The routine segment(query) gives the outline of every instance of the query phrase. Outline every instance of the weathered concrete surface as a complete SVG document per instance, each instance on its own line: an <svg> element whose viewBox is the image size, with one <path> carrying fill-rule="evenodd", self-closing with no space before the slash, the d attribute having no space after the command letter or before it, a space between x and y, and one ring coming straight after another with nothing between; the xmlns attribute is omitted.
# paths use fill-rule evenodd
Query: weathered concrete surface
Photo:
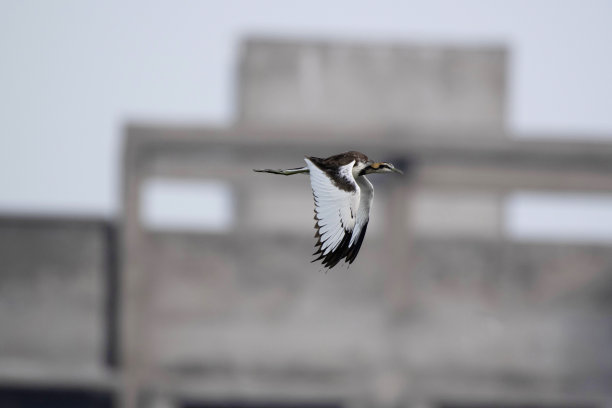
<svg viewBox="0 0 612 408"><path fill-rule="evenodd" d="M97 221L39 218L6 218L0 219L0 328L0 365L5 367L20 363L26 366L58 367L72 367L78 370L89 372L101 370L105 365L107 346L106 291L108 276L107 269L109 244L108 235L110 227L105 222Z"/></svg>
<svg viewBox="0 0 612 408"><path fill-rule="evenodd" d="M238 121L243 124L254 124L362 129L377 128L478 129L503 129L505 125L506 93L506 50L500 46L474 46L414 45L404 44L276 40L254 38L242 43L238 79Z"/></svg>
<svg viewBox="0 0 612 408"><path fill-rule="evenodd" d="M448 403L495 402L554 405L562 401L589 405L608 401L612 362L607 352L610 303L604 299L612 277L612 250L605 246L531 244L511 241L504 233L498 204L508 192L526 185L541 189L573 189L578 178L585 191L608 191L612 165L604 160L612 150L611 146L557 145L507 141L501 138L462 140L401 138L389 133L376 141L357 138L351 146L377 157L412 163L408 177L372 177L376 192L370 230L356 263L348 270L337 268L326 274L309 262L312 246L312 199L307 178L253 174L252 168L298 166L304 153L324 156L350 141L341 134L308 132L311 137L290 139L280 130L244 127L228 129L130 127L126 152L124 281L132 288L123 295L129 312L124 315L127 360L126 375L135 391L153 387L172 404L181 399L230 401L238 397L253 402L274 400L288 403L330 401L354 407L435 406L440 400ZM233 228L225 232L150 231L139 216L143 205L140 185L150 178L217 180L231 185L236 203Z"/></svg>

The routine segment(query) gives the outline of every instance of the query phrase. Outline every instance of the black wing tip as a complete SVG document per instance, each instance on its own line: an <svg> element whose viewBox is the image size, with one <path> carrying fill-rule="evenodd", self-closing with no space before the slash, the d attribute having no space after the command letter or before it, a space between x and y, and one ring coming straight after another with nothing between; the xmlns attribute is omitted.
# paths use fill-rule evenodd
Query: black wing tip
<svg viewBox="0 0 612 408"><path fill-rule="evenodd" d="M360 250L367 230L368 222L366 222L362 228L359 236L352 246L349 246L351 235L348 231L345 230L345 235L336 249L327 254L323 254L322 245L320 238L314 246L319 248L312 254L314 256L320 255L311 261L311 263L321 260L322 265L329 269L331 269L336 266L339 262L343 260L350 265L354 262Z"/></svg>

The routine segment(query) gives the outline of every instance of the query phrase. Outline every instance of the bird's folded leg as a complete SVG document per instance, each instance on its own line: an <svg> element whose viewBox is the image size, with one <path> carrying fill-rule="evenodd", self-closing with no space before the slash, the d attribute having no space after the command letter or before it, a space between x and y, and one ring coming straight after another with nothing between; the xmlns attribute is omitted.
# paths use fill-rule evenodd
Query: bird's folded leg
<svg viewBox="0 0 612 408"><path fill-rule="evenodd" d="M253 169L253 171L258 172L264 172L274 174L278 174L287 176L302 173L309 173L309 169L306 167L300 167L302 168L286 169Z"/></svg>

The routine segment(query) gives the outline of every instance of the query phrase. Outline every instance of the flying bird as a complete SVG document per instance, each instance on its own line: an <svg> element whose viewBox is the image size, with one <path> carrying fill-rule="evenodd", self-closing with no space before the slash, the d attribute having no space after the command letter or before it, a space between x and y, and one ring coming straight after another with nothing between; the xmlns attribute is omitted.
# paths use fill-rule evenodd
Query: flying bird
<svg viewBox="0 0 612 408"><path fill-rule="evenodd" d="M305 156L306 166L292 169L254 169L255 172L263 172L282 175L309 174L315 205L316 252L312 255L319 256L311 262L319 261L330 270L342 260L351 264L355 259L360 249L368 226L370 209L374 191L372 184L365 176L372 173L388 173L393 172L403 174L401 170L394 167L391 163L370 161L362 152L350 151L326 158Z"/></svg>

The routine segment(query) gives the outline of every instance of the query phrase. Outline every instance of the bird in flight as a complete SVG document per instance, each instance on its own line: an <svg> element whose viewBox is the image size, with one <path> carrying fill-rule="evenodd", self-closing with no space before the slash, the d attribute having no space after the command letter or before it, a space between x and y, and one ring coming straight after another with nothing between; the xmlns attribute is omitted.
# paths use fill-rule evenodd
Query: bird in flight
<svg viewBox="0 0 612 408"><path fill-rule="evenodd" d="M288 176L301 173L309 174L315 205L316 252L312 255L319 256L311 262L320 261L326 268L331 269L342 260L350 264L355 260L363 241L369 220L369 214L374 192L373 186L365 176L372 173L388 173L393 172L403 174L401 170L394 167L391 163L370 161L362 152L349 151L326 158L305 156L306 166L292 169L254 169L255 172L263 172Z"/></svg>

